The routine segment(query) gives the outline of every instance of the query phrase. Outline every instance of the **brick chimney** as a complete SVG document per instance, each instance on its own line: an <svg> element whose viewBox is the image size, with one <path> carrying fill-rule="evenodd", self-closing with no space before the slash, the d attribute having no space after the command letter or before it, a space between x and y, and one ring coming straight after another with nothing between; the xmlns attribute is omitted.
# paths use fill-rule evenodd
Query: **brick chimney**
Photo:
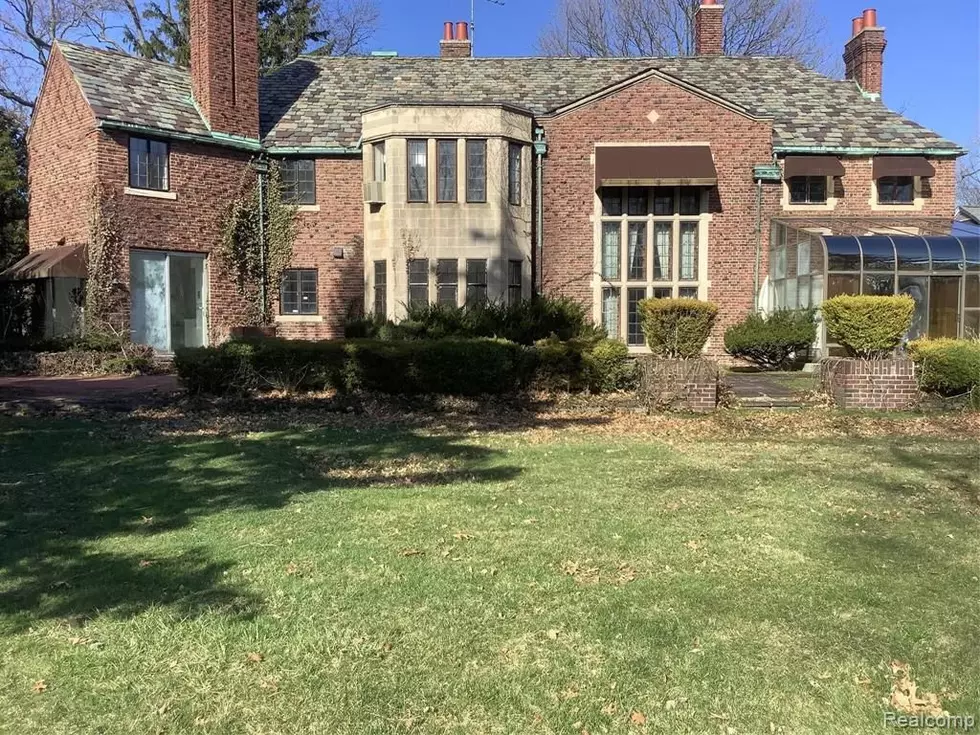
<svg viewBox="0 0 980 735"><path fill-rule="evenodd" d="M699 56L710 55L722 55L724 51L724 7L715 0L701 0L701 4L695 14L694 20L695 54Z"/></svg>
<svg viewBox="0 0 980 735"><path fill-rule="evenodd" d="M192 94L213 132L255 138L259 136L258 85L258 25L256 0L190 0L190 33Z"/></svg>
<svg viewBox="0 0 980 735"><path fill-rule="evenodd" d="M443 38L440 44L440 57L445 58L467 58L472 57L472 42L470 38L468 22L462 21L455 24L448 22L444 24Z"/></svg>
<svg viewBox="0 0 980 735"><path fill-rule="evenodd" d="M883 81L883 58L886 45L885 29L877 24L877 13L875 9L866 9L862 16L852 19L852 38L847 42L844 53L845 69L845 78L856 82L864 92L881 96Z"/></svg>

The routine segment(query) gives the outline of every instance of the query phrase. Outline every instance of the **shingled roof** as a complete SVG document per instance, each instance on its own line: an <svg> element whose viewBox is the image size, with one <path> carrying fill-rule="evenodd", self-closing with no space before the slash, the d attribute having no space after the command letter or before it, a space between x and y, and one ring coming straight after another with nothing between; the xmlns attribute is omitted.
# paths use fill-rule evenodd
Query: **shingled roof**
<svg viewBox="0 0 980 735"><path fill-rule="evenodd" d="M262 142L271 147L354 147L360 138L360 114L365 110L390 103L504 103L525 108L540 116L654 68L740 106L754 115L773 119L776 147L866 148L959 151L958 145L865 97L853 82L830 79L784 57L684 57L664 59L506 58L337 57L303 56L260 81L260 109ZM61 42L62 50L98 118L208 136L207 127L192 99L187 69Z"/></svg>

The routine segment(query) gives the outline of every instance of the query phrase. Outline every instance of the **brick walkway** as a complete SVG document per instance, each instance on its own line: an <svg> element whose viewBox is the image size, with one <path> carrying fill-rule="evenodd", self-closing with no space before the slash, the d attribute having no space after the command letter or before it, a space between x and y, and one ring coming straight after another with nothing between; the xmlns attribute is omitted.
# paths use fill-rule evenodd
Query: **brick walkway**
<svg viewBox="0 0 980 735"><path fill-rule="evenodd" d="M115 376L103 377L0 377L0 405L25 403L38 404L102 406L125 409L156 402L180 390L176 377L172 375L146 375L127 377Z"/></svg>

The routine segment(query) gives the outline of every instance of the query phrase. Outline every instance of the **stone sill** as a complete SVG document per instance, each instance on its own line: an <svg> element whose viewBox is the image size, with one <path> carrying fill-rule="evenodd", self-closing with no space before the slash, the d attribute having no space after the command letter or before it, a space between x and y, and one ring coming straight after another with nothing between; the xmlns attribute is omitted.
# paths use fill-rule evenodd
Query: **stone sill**
<svg viewBox="0 0 980 735"><path fill-rule="evenodd" d="M312 212L320 212L320 207L317 203L312 205L297 205L297 213Z"/></svg>
<svg viewBox="0 0 980 735"><path fill-rule="evenodd" d="M323 323L325 318L321 315L277 315L274 320L278 323L292 324L301 323Z"/></svg>
<svg viewBox="0 0 980 735"><path fill-rule="evenodd" d="M170 191L161 191L146 189L133 188L128 186L123 188L124 194L128 195L168 200L177 200L177 193Z"/></svg>

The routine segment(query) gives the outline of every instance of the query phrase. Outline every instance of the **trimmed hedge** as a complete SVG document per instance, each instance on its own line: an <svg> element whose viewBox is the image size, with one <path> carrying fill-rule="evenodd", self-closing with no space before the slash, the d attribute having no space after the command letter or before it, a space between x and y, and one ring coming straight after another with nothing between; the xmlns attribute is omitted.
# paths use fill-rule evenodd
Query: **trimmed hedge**
<svg viewBox="0 0 980 735"><path fill-rule="evenodd" d="M938 393L945 396L960 395L980 389L980 339L943 339L921 339L908 344L908 352L911 359L917 364L920 388L926 391Z"/></svg>
<svg viewBox="0 0 980 735"><path fill-rule="evenodd" d="M793 356L809 348L816 339L815 311L810 309L800 310L779 310L766 315L759 313L751 313L741 322L727 329L724 336L725 351L730 355L747 360L764 369L779 369L787 366Z"/></svg>
<svg viewBox="0 0 980 735"><path fill-rule="evenodd" d="M639 302L641 325L652 353L656 356L668 358L689 358L700 357L717 317L718 307L712 303L692 299L682 298L680 299L647 299Z"/></svg>
<svg viewBox="0 0 980 735"><path fill-rule="evenodd" d="M895 296L869 296L842 295L824 301L820 309L830 337L842 346L850 356L868 359L879 359L889 357L900 344L907 333L913 318L915 307L915 301L907 295Z"/></svg>

